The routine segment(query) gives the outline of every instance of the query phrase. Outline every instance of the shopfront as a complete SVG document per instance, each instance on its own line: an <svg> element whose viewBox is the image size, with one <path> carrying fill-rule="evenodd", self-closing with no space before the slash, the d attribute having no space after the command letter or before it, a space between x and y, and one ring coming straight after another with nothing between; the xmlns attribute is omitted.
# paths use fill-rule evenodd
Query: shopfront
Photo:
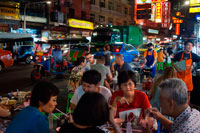
<svg viewBox="0 0 200 133"><path fill-rule="evenodd" d="M92 31L94 28L94 24L91 22L82 20L74 19L68 19L68 25L69 27L68 36L66 37L71 38L77 38L86 37L90 37L92 35Z"/></svg>

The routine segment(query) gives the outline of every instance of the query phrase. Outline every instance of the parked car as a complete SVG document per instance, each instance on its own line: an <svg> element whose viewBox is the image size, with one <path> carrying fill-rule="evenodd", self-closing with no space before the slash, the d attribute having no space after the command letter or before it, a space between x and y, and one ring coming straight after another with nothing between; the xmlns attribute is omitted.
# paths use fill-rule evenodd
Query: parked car
<svg viewBox="0 0 200 133"><path fill-rule="evenodd" d="M12 58L12 53L9 51L0 49L0 72L5 68L6 68L13 65L14 60Z"/></svg>
<svg viewBox="0 0 200 133"><path fill-rule="evenodd" d="M111 51L113 55L110 56L112 56L111 59L113 59L116 54L122 54L124 58L124 61L127 63L131 63L135 57L139 56L139 52L134 46L130 44L126 44L122 42L123 43L118 43L110 44ZM97 52L93 54L96 56L101 56L103 55L103 51L102 50L98 50L102 52Z"/></svg>

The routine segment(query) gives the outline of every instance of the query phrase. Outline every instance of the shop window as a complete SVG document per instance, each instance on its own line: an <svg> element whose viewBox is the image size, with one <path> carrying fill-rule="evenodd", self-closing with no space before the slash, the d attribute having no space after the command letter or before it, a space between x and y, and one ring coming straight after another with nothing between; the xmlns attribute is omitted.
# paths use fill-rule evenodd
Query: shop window
<svg viewBox="0 0 200 133"><path fill-rule="evenodd" d="M104 7L105 9L105 0L100 0L100 7Z"/></svg>
<svg viewBox="0 0 200 133"><path fill-rule="evenodd" d="M70 18L74 18L74 9L73 8L69 8L69 16Z"/></svg>
<svg viewBox="0 0 200 133"><path fill-rule="evenodd" d="M95 0L90 0L90 3L95 5Z"/></svg>
<svg viewBox="0 0 200 133"><path fill-rule="evenodd" d="M87 12L83 11L81 13L81 18L82 20L86 20L86 13Z"/></svg>
<svg viewBox="0 0 200 133"><path fill-rule="evenodd" d="M101 16L100 14L99 19L100 22L105 22L105 16Z"/></svg>
<svg viewBox="0 0 200 133"><path fill-rule="evenodd" d="M95 14L92 14L91 12L90 17L90 21L93 22L94 22L95 18Z"/></svg>

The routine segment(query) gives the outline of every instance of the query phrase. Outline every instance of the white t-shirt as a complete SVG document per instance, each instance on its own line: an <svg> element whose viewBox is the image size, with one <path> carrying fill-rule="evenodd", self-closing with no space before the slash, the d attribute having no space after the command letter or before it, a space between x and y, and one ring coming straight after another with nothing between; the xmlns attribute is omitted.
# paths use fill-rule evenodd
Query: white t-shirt
<svg viewBox="0 0 200 133"><path fill-rule="evenodd" d="M82 96L85 92L82 88L82 85L80 86L76 89L74 94L70 102L74 104L75 105L79 104L78 103L78 102ZM100 92L99 93L103 95L107 101L108 103L112 95L110 90L107 88L103 86L100 86Z"/></svg>

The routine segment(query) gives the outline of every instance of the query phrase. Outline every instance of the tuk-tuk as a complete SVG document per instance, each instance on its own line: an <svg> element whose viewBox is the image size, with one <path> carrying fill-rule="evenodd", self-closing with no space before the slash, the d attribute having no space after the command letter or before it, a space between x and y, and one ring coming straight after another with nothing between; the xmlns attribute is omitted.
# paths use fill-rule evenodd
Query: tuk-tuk
<svg viewBox="0 0 200 133"><path fill-rule="evenodd" d="M30 58L33 60L34 64L34 68L32 72L31 73L31 78L33 81L38 80L40 80L43 76L54 75L58 75L62 74L69 73L73 66L71 61L70 59L72 59L71 49L71 45L73 46L77 44L83 43L87 43L90 42L86 39L82 39L76 38L77 39L69 38L71 39L54 40L50 40L46 42L36 42L35 45L36 45L35 50L35 54ZM59 58L59 62L57 62L58 60ZM76 60L71 60L73 61L75 61ZM59 56L58 54L59 52Z"/></svg>
<svg viewBox="0 0 200 133"><path fill-rule="evenodd" d="M0 48L3 50L8 50L13 53L12 54L12 55L15 62L25 62L26 64L30 64L31 62L31 61L30 57L34 54L34 50L33 39L31 36L31 35L24 34L8 33L0 33Z"/></svg>

